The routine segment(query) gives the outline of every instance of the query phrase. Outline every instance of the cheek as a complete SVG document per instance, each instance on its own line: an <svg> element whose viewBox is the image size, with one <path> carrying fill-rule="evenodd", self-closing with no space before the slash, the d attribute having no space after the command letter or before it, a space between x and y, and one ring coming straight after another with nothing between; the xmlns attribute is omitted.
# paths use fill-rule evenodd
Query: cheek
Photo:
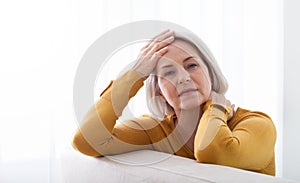
<svg viewBox="0 0 300 183"><path fill-rule="evenodd" d="M168 93L169 89L170 91L171 86L170 82L164 81L162 81L158 83L158 85L160 89L162 92L163 93Z"/></svg>
<svg viewBox="0 0 300 183"><path fill-rule="evenodd" d="M200 75L198 75L194 77L194 80L195 82L198 86L202 94L206 96L207 95L209 96L211 92L212 88L212 86L211 82L210 77L203 73Z"/></svg>
<svg viewBox="0 0 300 183"><path fill-rule="evenodd" d="M175 96L177 92L176 88L172 83L172 82L165 80L159 80L158 83L158 85L162 94L169 103L170 99L174 98L174 96Z"/></svg>
<svg viewBox="0 0 300 183"><path fill-rule="evenodd" d="M205 90L205 91L210 93L212 87L211 83L210 78L205 78L203 82L202 80L202 86L204 86Z"/></svg>
<svg viewBox="0 0 300 183"><path fill-rule="evenodd" d="M209 76L207 76L206 81L207 91L208 89L209 94L210 94L212 89L212 85L211 80Z"/></svg>

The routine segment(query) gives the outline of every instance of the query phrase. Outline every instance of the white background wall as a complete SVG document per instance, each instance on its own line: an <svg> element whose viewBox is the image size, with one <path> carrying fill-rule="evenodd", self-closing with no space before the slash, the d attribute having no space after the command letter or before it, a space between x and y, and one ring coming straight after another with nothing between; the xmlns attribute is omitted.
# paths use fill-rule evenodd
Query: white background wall
<svg viewBox="0 0 300 183"><path fill-rule="evenodd" d="M300 15L300 1L296 0L284 0L284 109L283 132L283 176L288 178L295 179L300 181L300 142L299 138L300 124L299 118L300 104L300 77L299 73L300 65L300 55L299 57L300 49L300 23L299 19Z"/></svg>

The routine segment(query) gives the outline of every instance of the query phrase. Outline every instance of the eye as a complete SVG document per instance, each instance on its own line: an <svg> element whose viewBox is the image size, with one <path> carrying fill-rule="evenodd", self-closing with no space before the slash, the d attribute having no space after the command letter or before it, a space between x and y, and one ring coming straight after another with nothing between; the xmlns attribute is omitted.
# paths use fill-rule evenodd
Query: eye
<svg viewBox="0 0 300 183"><path fill-rule="evenodd" d="M176 73L175 72L174 70L169 70L171 71L168 71L164 73L164 77L170 76Z"/></svg>
<svg viewBox="0 0 300 183"><path fill-rule="evenodd" d="M191 63L187 65L187 69L192 69L197 67L199 65L195 63Z"/></svg>

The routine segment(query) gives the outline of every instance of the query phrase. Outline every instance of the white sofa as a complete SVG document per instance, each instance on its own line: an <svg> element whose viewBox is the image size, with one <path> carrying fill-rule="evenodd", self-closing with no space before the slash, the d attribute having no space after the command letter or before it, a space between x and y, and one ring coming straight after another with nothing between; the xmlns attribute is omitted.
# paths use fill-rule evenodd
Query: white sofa
<svg viewBox="0 0 300 183"><path fill-rule="evenodd" d="M203 183L255 183L292 183L293 181L271 176L238 169L224 166L198 163L194 160L177 156L155 151L145 150L138 151L112 156L96 158L86 156L79 153L74 150L70 150L63 155L62 167L64 182L73 183L121 183L126 182L131 183L152 182L156 183L165 182L165 183L172 182L188 183L192 182Z"/></svg>

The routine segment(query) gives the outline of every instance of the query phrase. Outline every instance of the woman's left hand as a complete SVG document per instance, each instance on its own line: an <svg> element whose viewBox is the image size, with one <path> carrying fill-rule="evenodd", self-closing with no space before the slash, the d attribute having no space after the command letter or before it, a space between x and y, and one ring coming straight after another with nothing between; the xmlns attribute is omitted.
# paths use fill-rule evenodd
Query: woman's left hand
<svg viewBox="0 0 300 183"><path fill-rule="evenodd" d="M234 112L235 104L231 104L231 101L227 99L226 98L224 94L220 94L213 91L212 91L210 96L210 100L212 100L212 103L215 104L219 104L224 105L232 109L230 115L229 113L228 120L230 120L233 116Z"/></svg>

